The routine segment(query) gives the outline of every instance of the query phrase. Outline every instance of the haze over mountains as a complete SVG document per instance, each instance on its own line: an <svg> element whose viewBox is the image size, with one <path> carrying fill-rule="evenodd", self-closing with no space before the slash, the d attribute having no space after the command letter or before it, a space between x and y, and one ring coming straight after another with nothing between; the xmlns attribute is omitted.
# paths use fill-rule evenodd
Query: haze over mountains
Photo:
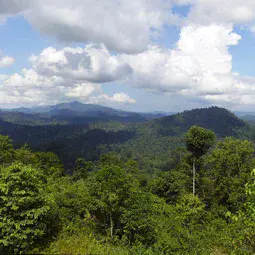
<svg viewBox="0 0 255 255"><path fill-rule="evenodd" d="M73 101L73 102L66 103L62 103L55 105L40 106L29 108L25 108L23 107L19 108L7 109L3 111L14 111L26 113L50 113L55 111L66 110L70 110L74 112L85 113L89 113L94 114L99 112L110 113L114 114L115 113L124 113L124 111L118 110L111 108L98 105L90 104L84 104L77 101Z"/></svg>
<svg viewBox="0 0 255 255"><path fill-rule="evenodd" d="M232 130L248 126L244 121L254 121L254 115L244 115L239 118L233 113L224 108L214 107L195 109L174 114L174 113L157 112L149 113L142 113L130 112L92 104L84 104L77 101L67 103L62 103L55 105L45 106L41 106L30 108L23 108L4 109L0 110L0 120L14 124L31 125L51 125L55 124L64 125L76 125L98 123L103 122L103 123L115 121L121 123L143 123L151 128L155 128L155 124L158 130L161 134L174 136L187 131L192 125L197 125L206 128L211 129L220 136L231 136L237 134ZM239 117L242 113L238 113Z"/></svg>
<svg viewBox="0 0 255 255"><path fill-rule="evenodd" d="M36 124L36 125L57 123L62 124L84 124L93 122L104 121L111 121L138 122L145 122L149 120L173 114L174 113L165 113L161 112L149 113L140 113L124 111L98 105L90 104L84 104L77 101L75 101L68 103L63 103L55 105L49 106L42 106L30 108L26 108L2 109L0 113L0 117L4 120L19 124Z"/></svg>
<svg viewBox="0 0 255 255"><path fill-rule="evenodd" d="M114 121L137 122L145 122L154 119L173 115L176 113L174 112L155 111L146 113L144 112L134 112L121 110L94 104L84 104L78 101L75 101L66 103L61 103L54 105L50 105L40 106L28 108L24 107L16 108L4 109L0 109L0 118L4 120L19 124L35 124L39 125L44 124L76 124L89 123L101 121ZM250 122L255 120L255 112L234 112L235 115L244 120Z"/></svg>

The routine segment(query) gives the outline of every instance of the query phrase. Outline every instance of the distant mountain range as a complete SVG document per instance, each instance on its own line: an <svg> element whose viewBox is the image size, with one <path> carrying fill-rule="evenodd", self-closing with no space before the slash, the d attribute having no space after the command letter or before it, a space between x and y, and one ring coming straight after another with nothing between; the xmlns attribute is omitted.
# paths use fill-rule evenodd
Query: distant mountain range
<svg viewBox="0 0 255 255"><path fill-rule="evenodd" d="M77 101L67 103L61 103L56 105L50 106L42 106L30 108L23 108L25 107L10 109L2 109L0 112L0 117L2 120L18 124L42 125L49 124L85 124L93 122L104 121L111 121L134 122L145 122L154 119L173 114L174 113L153 112L155 113L140 113L124 111L98 105L90 104L84 104Z"/></svg>
<svg viewBox="0 0 255 255"><path fill-rule="evenodd" d="M65 125L70 124L75 125L114 121L124 123L143 123L147 126L156 127L158 133L162 135L167 135L174 136L186 132L191 125L196 125L211 129L220 136L236 136L238 129L246 127L245 120L250 123L255 121L255 116L251 115L242 116L240 119L233 113L223 108L215 107L196 109L175 114L162 112L142 113L130 112L92 104L84 104L77 101L65 103L49 106L42 106L31 108L19 108L4 110L0 111L0 120L11 123L26 125L49 125L60 124Z"/></svg>
<svg viewBox="0 0 255 255"><path fill-rule="evenodd" d="M240 118L248 122L254 122L255 120L255 114L253 115L245 115L241 117Z"/></svg>
<svg viewBox="0 0 255 255"><path fill-rule="evenodd" d="M234 112L236 116L241 117L241 118L245 116L255 116L255 112L243 112L237 111L235 112Z"/></svg>
<svg viewBox="0 0 255 255"><path fill-rule="evenodd" d="M253 125L255 124L255 112L235 112L236 115L243 120Z"/></svg>
<svg viewBox="0 0 255 255"><path fill-rule="evenodd" d="M41 106L29 108L25 108L23 107L19 108L7 109L1 111L14 112L18 112L30 114L35 113L57 113L57 111L66 110L70 110L74 112L85 113L95 113L102 112L106 113L115 114L125 113L125 111L117 110L111 108L98 105L88 104L84 104L77 101L73 101L73 102L66 103L62 103L55 105L45 106Z"/></svg>

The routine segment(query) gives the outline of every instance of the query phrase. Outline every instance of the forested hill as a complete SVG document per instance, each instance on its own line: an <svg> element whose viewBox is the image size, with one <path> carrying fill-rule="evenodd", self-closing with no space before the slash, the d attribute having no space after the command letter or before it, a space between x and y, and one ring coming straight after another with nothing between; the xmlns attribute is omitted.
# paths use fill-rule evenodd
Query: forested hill
<svg viewBox="0 0 255 255"><path fill-rule="evenodd" d="M178 135L186 132L193 125L201 126L202 127L213 130L217 135L219 137L233 136L237 136L240 132L244 132L248 127L246 123L228 110L223 108L215 107L208 108L196 109L187 111L158 119L153 122L157 127L158 133L162 135L168 135L173 136Z"/></svg>
<svg viewBox="0 0 255 255"><path fill-rule="evenodd" d="M70 121L76 124L65 124L65 125L49 123L51 119L40 117L40 121L34 121L40 125L33 125L33 119L29 118L30 114L23 114L24 118L22 122L15 113L8 115L9 121L0 120L0 135L8 135L13 141L15 148L18 148L27 143L30 148L39 151L52 151L58 155L68 170L72 169L74 163L77 158L81 157L87 160L97 160L102 153L106 153L110 151L114 151L124 157L131 156L138 159L139 163L147 169L158 169L160 165L165 164L171 152L183 145L183 136L188 129L193 125L201 126L214 131L218 137L235 136L241 138L250 138L249 127L245 122L237 118L234 114L223 108L211 107L212 108L197 109L162 118L144 123L136 122L127 122L127 118L110 119L106 119L98 123L97 120L93 122L94 124ZM21 122L24 125L16 124ZM73 118L72 114L69 119Z"/></svg>

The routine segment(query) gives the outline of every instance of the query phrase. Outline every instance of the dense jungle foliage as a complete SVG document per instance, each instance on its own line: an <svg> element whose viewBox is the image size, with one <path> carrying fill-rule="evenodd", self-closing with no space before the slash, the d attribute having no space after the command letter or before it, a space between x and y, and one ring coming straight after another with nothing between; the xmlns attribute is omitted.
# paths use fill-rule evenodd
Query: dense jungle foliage
<svg viewBox="0 0 255 255"><path fill-rule="evenodd" d="M208 113L201 113L206 109L200 109L141 124L121 122L95 123L91 125L50 125L42 126L20 125L4 121L0 123L0 187L0 254L125 254L255 254L255 168L254 147L251 127L226 110L214 107L208 109Z"/></svg>

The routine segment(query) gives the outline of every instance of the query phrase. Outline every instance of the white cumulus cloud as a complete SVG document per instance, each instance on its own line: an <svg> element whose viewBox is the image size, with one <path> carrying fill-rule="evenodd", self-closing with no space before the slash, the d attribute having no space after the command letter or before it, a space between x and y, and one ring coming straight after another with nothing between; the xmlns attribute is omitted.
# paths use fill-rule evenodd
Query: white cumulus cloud
<svg viewBox="0 0 255 255"><path fill-rule="evenodd" d="M115 104L135 104L136 102L136 100L132 98L128 95L126 93L120 92L122 93L116 93L112 96L110 96L106 94L99 95L95 97L92 97L90 101L91 103L100 104L104 104L108 105Z"/></svg>
<svg viewBox="0 0 255 255"><path fill-rule="evenodd" d="M112 96L107 95L102 89L102 85L89 80L106 82L109 81L109 75L116 75L113 79L119 79L116 70L121 70L123 66L121 63L116 64L110 55L108 59L100 58L100 48L97 48L98 52L90 58L84 53L82 49L65 49L61 51L57 51L52 48L47 48L38 56L33 56L29 59L32 63L32 68L29 69L23 68L20 73L16 73L12 75L0 75L0 107L24 106L32 106L40 104L55 104L60 102L78 100L87 103L98 103L106 105L111 104L134 104L136 101L124 93L117 93ZM88 61L88 67L84 62ZM76 72L81 72L78 76Z"/></svg>
<svg viewBox="0 0 255 255"><path fill-rule="evenodd" d="M148 51L135 55L122 55L122 58L130 65L133 70L133 74L130 81L133 85L151 90L157 91L187 94L194 93L198 95L209 94L220 94L232 89L233 84L232 65L232 58L228 51L228 46L237 45L241 37L232 31L232 26L210 25L211 26L189 25L182 28L179 40L175 49L169 50L164 50L156 46L148 48Z"/></svg>
<svg viewBox="0 0 255 255"><path fill-rule="evenodd" d="M98 83L115 81L121 79L123 79L130 74L132 70L129 65L128 65L122 61L117 57L111 55L106 47L102 45L98 46L94 45L87 45L84 49L80 48L65 48L61 50L57 50L53 48L47 48L43 50L39 56L32 56L30 59L33 69L39 74L50 76L60 76L66 79L70 79L78 81L88 81Z"/></svg>

